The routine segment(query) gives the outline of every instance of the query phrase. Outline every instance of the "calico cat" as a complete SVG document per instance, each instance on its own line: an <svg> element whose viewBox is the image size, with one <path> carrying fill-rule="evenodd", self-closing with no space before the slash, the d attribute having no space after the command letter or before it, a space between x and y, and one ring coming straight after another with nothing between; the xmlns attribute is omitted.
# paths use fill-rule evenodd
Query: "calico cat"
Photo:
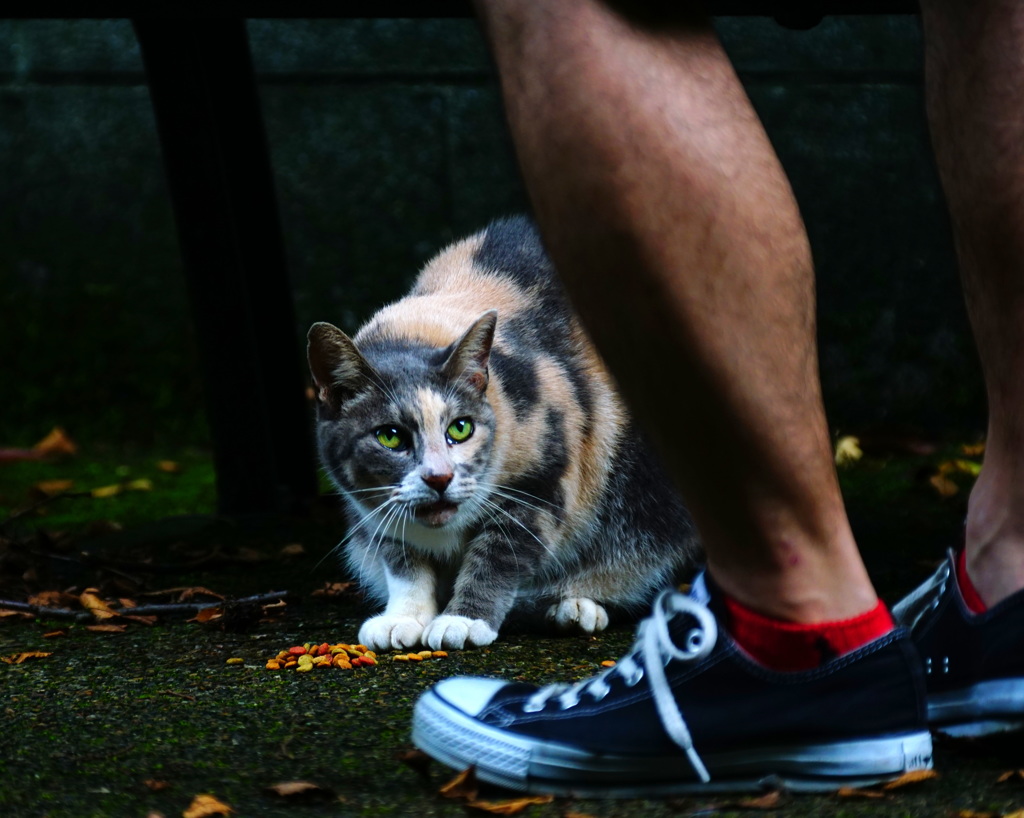
<svg viewBox="0 0 1024 818"><path fill-rule="evenodd" d="M387 607L362 625L358 639L371 648L459 648L491 644L510 611L543 611L558 627L592 634L608 625L608 610L636 608L694 564L698 548L690 516L633 425L608 374L567 301L532 223L523 217L496 221L482 232L449 247L425 266L409 294L379 311L352 339L328 323L315 323L309 333L308 357L317 396L317 434L322 463L346 502L351 524L346 552L349 566L364 588Z"/></svg>

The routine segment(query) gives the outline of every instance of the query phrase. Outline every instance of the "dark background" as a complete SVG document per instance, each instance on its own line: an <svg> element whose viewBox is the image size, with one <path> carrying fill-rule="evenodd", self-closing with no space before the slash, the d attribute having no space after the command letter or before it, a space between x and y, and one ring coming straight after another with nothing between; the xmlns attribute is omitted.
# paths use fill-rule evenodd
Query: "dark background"
<svg viewBox="0 0 1024 818"><path fill-rule="evenodd" d="M80 439L133 445L204 444L208 438L175 230L146 83L132 28L127 20L0 20L0 446L29 445L59 423ZM944 206L933 166L924 118L919 23L913 16L828 18L811 31L790 31L765 18L722 18L716 23L794 184L809 230L818 268L822 373L830 421L840 431L911 426L934 435L962 435L984 429L983 396L963 311ZM351 331L381 304L400 295L424 261L449 241L526 206L504 127L493 71L473 20L251 20L248 28L270 144L297 314L295 357L300 361L307 326L324 319Z"/></svg>

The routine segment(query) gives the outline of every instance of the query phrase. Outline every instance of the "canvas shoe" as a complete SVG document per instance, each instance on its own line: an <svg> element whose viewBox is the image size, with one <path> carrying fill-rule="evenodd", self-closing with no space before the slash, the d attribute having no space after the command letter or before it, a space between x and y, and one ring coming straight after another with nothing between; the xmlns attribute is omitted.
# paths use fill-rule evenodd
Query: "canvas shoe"
<svg viewBox="0 0 1024 818"><path fill-rule="evenodd" d="M937 731L956 736L977 736L1024 727L1024 590L1017 592L979 615L969 611L956 580L955 555L950 550L945 561L929 579L892 609L898 623L910 629L923 661L927 691L927 711L929 724Z"/></svg>
<svg viewBox="0 0 1024 818"><path fill-rule="evenodd" d="M541 687L482 678L458 677L441 681L418 699L413 716L413 742L428 754L458 770L474 767L478 779L517 790L565 795L635 797L779 787L813 791L875 783L931 766L931 739L924 720L924 684L920 661L905 629L899 629L810 671L775 672L750 659L716 623L705 582L699 579L690 595L666 591L656 599L651 616L640 625L633 648L612 668L577 684Z"/></svg>

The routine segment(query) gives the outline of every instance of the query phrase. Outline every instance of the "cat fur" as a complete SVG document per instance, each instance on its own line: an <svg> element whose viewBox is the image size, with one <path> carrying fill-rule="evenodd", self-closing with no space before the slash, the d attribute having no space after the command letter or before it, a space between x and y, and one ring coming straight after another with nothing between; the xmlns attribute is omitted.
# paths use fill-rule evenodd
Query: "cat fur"
<svg viewBox="0 0 1024 818"><path fill-rule="evenodd" d="M510 612L542 611L560 629L592 634L608 625L608 611L638 609L695 564L699 550L692 521L679 496L632 422L602 362L571 309L532 222L520 217L495 221L483 231L444 250L424 267L409 295L379 310L351 339L333 325L318 322L310 329L308 355L317 398L317 436L323 467L344 498L351 526L344 550L350 570L370 596L384 604L383 612L365 621L359 632L360 642L376 649L403 649L422 644L436 650L486 645L494 640ZM401 431L408 446L398 451L386 448L375 435L381 429ZM452 422L471 418L473 435L458 443L447 433Z"/></svg>

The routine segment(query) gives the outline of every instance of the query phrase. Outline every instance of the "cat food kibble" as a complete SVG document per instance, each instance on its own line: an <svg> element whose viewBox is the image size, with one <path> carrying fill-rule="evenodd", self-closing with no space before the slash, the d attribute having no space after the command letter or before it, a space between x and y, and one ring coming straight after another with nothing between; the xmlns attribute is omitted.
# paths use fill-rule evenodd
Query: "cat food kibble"
<svg viewBox="0 0 1024 818"><path fill-rule="evenodd" d="M326 642L320 644L308 643L280 651L275 657L268 660L265 667L270 670L294 670L298 672L307 672L320 668L333 668L348 669L371 666L377 664L376 653L361 644L355 645L340 643L333 645Z"/></svg>
<svg viewBox="0 0 1024 818"><path fill-rule="evenodd" d="M425 650L418 652L414 652L406 654L398 654L393 657L393 661L400 662L419 662L427 659L446 658L449 654L445 651L433 651Z"/></svg>

